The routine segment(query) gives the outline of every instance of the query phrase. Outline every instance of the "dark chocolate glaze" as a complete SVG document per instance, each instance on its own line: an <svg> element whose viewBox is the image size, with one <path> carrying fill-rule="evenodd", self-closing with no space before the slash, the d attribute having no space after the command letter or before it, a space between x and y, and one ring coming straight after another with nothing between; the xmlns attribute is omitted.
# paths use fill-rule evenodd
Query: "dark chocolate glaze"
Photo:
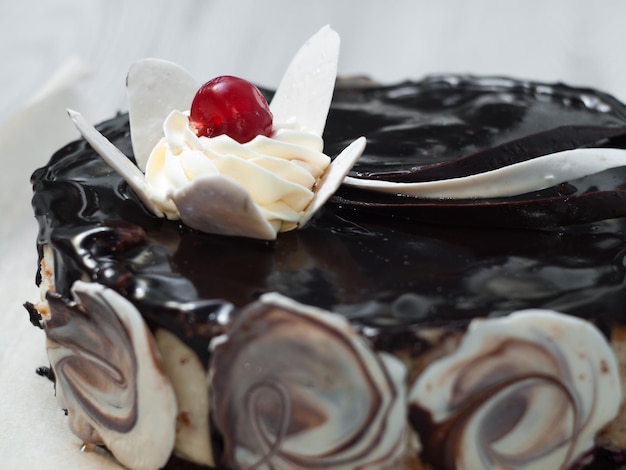
<svg viewBox="0 0 626 470"><path fill-rule="evenodd" d="M34 304L30 302L25 302L23 305L27 312L28 312L30 321L32 325L39 328L43 328L41 324L42 318L41 314L37 310Z"/></svg>
<svg viewBox="0 0 626 470"><path fill-rule="evenodd" d="M275 243L198 233L175 222L152 217L122 179L81 139L59 150L47 165L33 173L33 206L40 225L38 244L54 247L56 289L67 298L71 284L79 278L92 279L119 291L138 307L152 328L163 327L183 338L207 364L209 339L224 331L224 319L266 292L277 291L296 300L328 309L347 317L377 348L392 351L409 347L414 355L429 347L412 333L424 325L463 329L473 317L503 315L522 308L548 308L590 319L608 334L613 323L626 323L625 253L626 169L612 170L527 195L495 200L429 201L342 188L303 230L280 234ZM336 90L324 137L326 154L334 155L360 134L368 138L367 150L352 172L354 176L412 181L453 176L568 148L600 146L626 148L626 106L598 91L496 78L445 76L387 86L341 87ZM119 115L98 127L123 152L132 158L127 115Z"/></svg>
<svg viewBox="0 0 626 470"><path fill-rule="evenodd" d="M54 383L56 381L55 377L54 372L51 367L42 366L37 368L35 372L36 372L39 376L47 378L49 380Z"/></svg>

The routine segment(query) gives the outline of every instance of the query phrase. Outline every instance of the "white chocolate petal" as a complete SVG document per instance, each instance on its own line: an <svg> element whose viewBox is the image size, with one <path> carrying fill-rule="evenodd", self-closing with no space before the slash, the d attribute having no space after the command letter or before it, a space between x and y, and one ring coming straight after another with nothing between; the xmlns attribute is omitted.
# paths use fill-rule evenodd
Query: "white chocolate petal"
<svg viewBox="0 0 626 470"><path fill-rule="evenodd" d="M307 41L293 58L270 104L270 109L274 117L274 122L286 122L295 117L304 130L309 131L321 136L324 129L336 80L340 41L339 35L328 26L325 26Z"/></svg>
<svg viewBox="0 0 626 470"><path fill-rule="evenodd" d="M68 109L68 113L71 119L83 137L104 160L123 178L139 197L149 210L158 216L162 216L162 212L157 208L148 195L143 173L116 147L78 112Z"/></svg>
<svg viewBox="0 0 626 470"><path fill-rule="evenodd" d="M191 106L192 101L201 84L183 68L176 64L168 61L157 59L144 59L132 65L127 75L127 88L129 104L129 114L132 144L135 158L140 169L144 172L150 153L162 137L164 119L174 110L188 110Z"/></svg>
<svg viewBox="0 0 626 470"><path fill-rule="evenodd" d="M473 321L459 347L454 353L431 364L418 379L410 392L412 422L430 455L432 465L446 461L458 468L566 469L583 454L594 447L594 439L598 431L617 415L622 398L617 361L607 341L597 329L587 321L546 310L525 310L503 318ZM454 460L449 457L450 449L454 449Z"/></svg>
<svg viewBox="0 0 626 470"><path fill-rule="evenodd" d="M369 180L351 177L346 177L344 183L349 186L381 192L427 198L455 199L464 198L489 198L513 196L547 188L561 183L616 167L626 166L626 150L607 148L580 148L550 154L489 171L468 176L442 180L413 183L400 183L378 180Z"/></svg>
<svg viewBox="0 0 626 470"><path fill-rule="evenodd" d="M365 149L366 141L365 137L361 137L354 141L347 147L333 160L317 183L317 187L314 188L315 194L312 200L304 211L300 218L299 225L300 227L304 226L338 189L344 180L349 171L360 157Z"/></svg>
<svg viewBox="0 0 626 470"><path fill-rule="evenodd" d="M179 212L181 220L190 227L203 232L223 235L247 237L268 240L276 239L276 230L262 215L246 190L238 184L231 180L220 175L207 175L198 177L193 181L172 193L171 197Z"/></svg>
<svg viewBox="0 0 626 470"><path fill-rule="evenodd" d="M177 406L173 389L163 370L160 356L151 333L140 314L130 302L112 290L99 284L76 281L71 289L76 304L49 294L51 318L44 323L47 339L48 356L56 378L57 399L68 415L72 431L86 442L98 444L104 443L120 463L133 470L148 470L160 468L167 462L174 447Z"/></svg>

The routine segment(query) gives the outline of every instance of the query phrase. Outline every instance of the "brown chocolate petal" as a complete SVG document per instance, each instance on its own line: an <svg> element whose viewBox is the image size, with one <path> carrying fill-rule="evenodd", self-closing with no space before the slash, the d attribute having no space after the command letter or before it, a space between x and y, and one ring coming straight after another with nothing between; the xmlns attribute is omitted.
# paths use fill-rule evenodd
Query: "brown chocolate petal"
<svg viewBox="0 0 626 470"><path fill-rule="evenodd" d="M46 333L48 356L56 377L56 389L58 402L67 411L72 431L86 443L105 444L122 464L131 469L146 469L159 468L166 463L174 446L176 411L176 401L172 387L162 368L161 359L151 334L139 313L132 304L112 290L98 284L77 281L72 290L75 302L50 292L47 297L52 317L43 324Z"/></svg>
<svg viewBox="0 0 626 470"><path fill-rule="evenodd" d="M587 321L545 310L528 310L515 313L505 318L473 321L459 348L452 354L431 364L418 379L409 394L411 423L418 433L423 445L422 457L437 469L473 468L542 469L565 469L593 446L596 433L616 415L622 398L616 360L605 338Z"/></svg>
<svg viewBox="0 0 626 470"><path fill-rule="evenodd" d="M299 304L276 294L269 294L243 311L226 334L215 341L210 376L215 424L224 437L224 457L227 465L238 468L377 468L384 462L392 461L404 453L406 422L405 413L404 368L394 357L376 355L344 320L328 312Z"/></svg>

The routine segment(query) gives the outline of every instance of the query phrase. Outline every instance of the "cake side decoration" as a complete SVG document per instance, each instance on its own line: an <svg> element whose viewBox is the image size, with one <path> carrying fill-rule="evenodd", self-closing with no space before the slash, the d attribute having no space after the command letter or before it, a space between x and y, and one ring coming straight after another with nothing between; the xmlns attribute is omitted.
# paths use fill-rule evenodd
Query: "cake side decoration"
<svg viewBox="0 0 626 470"><path fill-rule="evenodd" d="M199 81L183 68L176 64L162 59L146 58L132 64L129 69L126 79L129 123L131 130L130 136L134 156L140 171L144 171L151 152L163 136L163 122L170 112L177 109L183 110L188 109L201 85Z"/></svg>
<svg viewBox="0 0 626 470"><path fill-rule="evenodd" d="M72 431L86 443L104 444L123 465L136 470L160 469L167 462L174 447L177 406L172 386L162 367L160 355L153 338L140 314L130 302L115 292L99 284L76 281L72 289L75 302L70 302L52 293L48 295L51 316L43 324L47 339L47 352L56 380L57 401L66 411Z"/></svg>
<svg viewBox="0 0 626 470"><path fill-rule="evenodd" d="M426 460L439 469L472 468L568 469L585 453L592 449L597 432L617 415L622 399L618 366L614 353L601 333L589 323L576 318L546 310L518 311L504 318L472 321L457 351L432 363L419 378L409 393L412 424L420 434Z"/></svg>
<svg viewBox="0 0 626 470"><path fill-rule="evenodd" d="M356 469L385 467L405 457L407 446L405 383L406 370L403 364L392 356L374 353L345 320L329 312L301 304L275 293L261 296L260 302L248 306L230 326L226 334L213 340L209 381L213 400L214 420L224 440L224 452L227 466L234 468L269 468L280 469L311 468Z"/></svg>
<svg viewBox="0 0 626 470"><path fill-rule="evenodd" d="M76 111L70 111L70 116L83 136L95 149L128 183L155 215L182 220L186 225L204 232L269 240L276 238L277 232L293 230L305 224L341 184L345 176L364 150L365 139L360 137L338 154L333 161L323 153L322 135L334 88L339 50L339 36L326 26L310 39L295 56L269 107L254 86L234 77L219 77L202 86L191 103L191 116L181 110L189 109L190 103L177 103L189 96L193 82L185 71L177 71L177 66L151 60L132 68L127 80L134 147L138 149L138 168L145 168L145 177L139 169L122 161L125 157ZM156 120L163 118L163 138L159 140L145 163L145 142L135 144L140 138L152 142ZM150 97L152 93L168 93L163 84L153 85L154 76L166 69L165 85L174 89L170 98L153 97L154 106ZM182 77L180 84L171 78Z"/></svg>

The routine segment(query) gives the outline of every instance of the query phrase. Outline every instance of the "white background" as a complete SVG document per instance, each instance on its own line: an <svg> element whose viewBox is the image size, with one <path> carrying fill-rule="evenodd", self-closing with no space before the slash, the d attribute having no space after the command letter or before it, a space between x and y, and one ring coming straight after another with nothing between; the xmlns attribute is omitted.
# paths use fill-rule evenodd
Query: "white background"
<svg viewBox="0 0 626 470"><path fill-rule="evenodd" d="M79 109L90 121L99 121L126 109L124 81L129 64L138 59L151 56L177 61L203 81L222 74L236 74L264 86L276 86L293 52L322 25L329 24L342 35L341 75L361 74L386 82L441 72L463 72L501 75L598 87L626 101L626 2L615 0L591 2L585 0L439 1L411 0L321 0L306 2L299 0L168 0L0 0L0 163L0 215L0 469L40 469L91 468L108 468L111 464L96 455L77 452L80 444L66 429L64 416L56 405L51 384L34 374L35 367L46 364L43 334L31 326L21 305L26 300L36 301L37 291L33 285L36 266L35 240L36 228L30 207L29 175L35 168L44 164L53 150L77 135L65 117L65 107Z"/></svg>

